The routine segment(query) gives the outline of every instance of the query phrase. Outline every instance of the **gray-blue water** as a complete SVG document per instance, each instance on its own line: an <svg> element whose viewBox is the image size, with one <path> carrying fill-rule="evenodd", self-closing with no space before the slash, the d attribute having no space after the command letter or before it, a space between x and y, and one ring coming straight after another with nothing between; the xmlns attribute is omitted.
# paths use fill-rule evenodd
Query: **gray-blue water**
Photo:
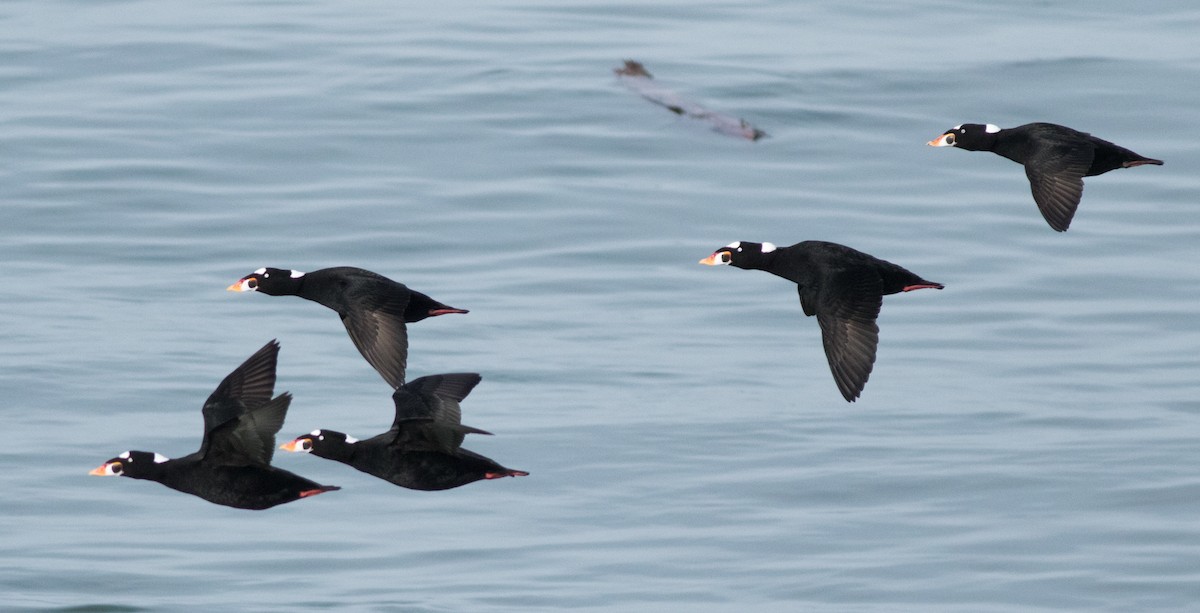
<svg viewBox="0 0 1200 613"><path fill-rule="evenodd" d="M159 1L10 0L0 4L0 226L1 608L22 610L739 611L1188 611L1200 606L1200 266L1200 44L1200 8L1189 2L994 3L610 2ZM344 490L255 513L220 507L149 482L86 476L100 462L131 447L179 457L199 446L202 402L224 375L272 337L282 341L278 388L296 395L281 440L323 426L366 437L391 423L390 390L357 353L333 313L299 299L225 293L225 285L263 265L309 270L336 265L365 266L471 312L412 325L409 375L478 370L485 379L464 404L465 423L495 432L465 446L532 474L434 493L408 491L316 457L279 452L274 464ZM843 402L825 363L816 320L802 316L793 286L766 273L699 266L696 260L737 239L791 244L808 238L840 242L905 266L947 288L886 297L877 367L859 403ZM1013 126L1032 121L1062 122L1167 162L1091 178L1070 232L1055 234L1037 214L1021 167L994 155L925 147L925 141L964 121ZM624 58L640 59L662 84L707 107L747 119L771 135L756 144L725 137L640 99L611 74Z"/></svg>

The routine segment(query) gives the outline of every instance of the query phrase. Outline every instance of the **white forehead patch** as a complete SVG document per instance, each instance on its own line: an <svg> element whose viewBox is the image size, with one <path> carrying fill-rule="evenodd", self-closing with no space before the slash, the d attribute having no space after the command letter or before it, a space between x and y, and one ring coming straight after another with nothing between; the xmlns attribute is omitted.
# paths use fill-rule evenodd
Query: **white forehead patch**
<svg viewBox="0 0 1200 613"><path fill-rule="evenodd" d="M170 458L158 453L154 453L154 461L157 465L168 461Z"/></svg>
<svg viewBox="0 0 1200 613"><path fill-rule="evenodd" d="M768 242L764 242L762 245L762 253L768 253L772 252L778 248L772 243Z"/></svg>
<svg viewBox="0 0 1200 613"><path fill-rule="evenodd" d="M294 270L290 271L290 277L294 279L302 277L306 274L305 273L300 271L299 271Z"/></svg>
<svg viewBox="0 0 1200 613"><path fill-rule="evenodd" d="M953 127L952 130L958 130L962 128L962 124L960 124Z"/></svg>
<svg viewBox="0 0 1200 613"><path fill-rule="evenodd" d="M130 458L130 451L126 451L122 453L117 456L122 459L129 460Z"/></svg>
<svg viewBox="0 0 1200 613"><path fill-rule="evenodd" d="M1000 127L990 123L985 125L985 133L996 133L1000 131Z"/></svg>
<svg viewBox="0 0 1200 613"><path fill-rule="evenodd" d="M740 241L727 245L727 248L734 249L740 249Z"/></svg>
<svg viewBox="0 0 1200 613"><path fill-rule="evenodd" d="M266 274L266 268L264 267L265 268L260 268L256 270L255 270L253 274L262 275Z"/></svg>
<svg viewBox="0 0 1200 613"><path fill-rule="evenodd" d="M310 435L318 437L322 436L322 431L319 429L311 432Z"/></svg>

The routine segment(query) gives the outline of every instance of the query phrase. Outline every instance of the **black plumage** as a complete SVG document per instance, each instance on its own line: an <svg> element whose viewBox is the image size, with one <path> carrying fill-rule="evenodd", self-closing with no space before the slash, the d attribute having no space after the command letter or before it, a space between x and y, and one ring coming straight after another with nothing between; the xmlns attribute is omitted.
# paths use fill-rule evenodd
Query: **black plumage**
<svg viewBox="0 0 1200 613"><path fill-rule="evenodd" d="M259 510L340 488L323 485L270 465L275 446L275 435L282 426L292 396L286 392L272 399L279 343L271 341L226 377L203 405L204 434L199 451L177 459L170 459L152 452L128 451L109 460L90 473L99 476L123 476L154 481L176 490L194 495L214 503L238 508Z"/></svg>
<svg viewBox="0 0 1200 613"><path fill-rule="evenodd" d="M349 465L361 471L406 488L418 490L443 490L457 487L483 479L526 476L527 472L504 467L490 459L460 447L467 433L491 434L462 424L460 403L482 378L476 373L454 373L417 378L394 391L395 419L388 432L361 441L332 430L318 430L280 446L289 451L306 452Z"/></svg>
<svg viewBox="0 0 1200 613"><path fill-rule="evenodd" d="M1161 166L1163 161L1145 157L1108 141L1064 126L1048 123L1031 123L1009 129L1002 129L990 124L964 124L952 128L927 144L931 146L952 146L972 151L990 151L1024 166L1034 199L1045 219L1054 230L1062 232L1068 229L1082 197L1083 177L1099 175L1113 170L1148 164Z"/></svg>
<svg viewBox="0 0 1200 613"><path fill-rule="evenodd" d="M926 280L902 267L839 244L820 241L806 241L787 247L777 247L770 243L737 242L716 251L699 263L710 265L731 265L739 268L763 270L796 283L804 315L817 317L828 362L837 386L846 400L852 402L860 396L872 370L878 346L878 327L876 321L885 295L925 288L942 289L944 285Z"/></svg>
<svg viewBox="0 0 1200 613"><path fill-rule="evenodd" d="M273 296L294 295L316 302L337 312L353 342L363 356L395 390L405 382L408 349L407 324L435 316L469 311L448 306L377 273L354 267L333 267L307 273L275 268L262 268L226 288L231 291L257 291Z"/></svg>

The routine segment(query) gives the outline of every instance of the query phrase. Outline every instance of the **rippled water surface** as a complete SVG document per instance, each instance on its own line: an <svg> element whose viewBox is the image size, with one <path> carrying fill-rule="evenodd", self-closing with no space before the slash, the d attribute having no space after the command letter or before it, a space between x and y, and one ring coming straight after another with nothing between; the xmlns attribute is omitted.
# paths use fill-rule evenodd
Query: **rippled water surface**
<svg viewBox="0 0 1200 613"><path fill-rule="evenodd" d="M866 6L763 1L630 3L514 1L472 3L13 0L0 4L0 180L4 186L0 235L0 387L3 392L1 607L20 610L749 611L1189 611L1200 601L1200 485L1195 457L1200 429L1200 148L1200 9L1182 1L1145 8L1113 0L1072 6L1023 1L997 6L934 0ZM358 355L333 313L299 299L225 293L223 287L261 265L309 270L336 265L361 265L471 312L412 325L409 376L475 370L485 378L463 405L466 423L495 432L466 446L532 475L437 492L409 492L326 460L280 452L274 464L344 490L257 513L224 508L144 481L88 478L87 470L130 447L182 457L200 444L202 402L222 377L271 337L281 341L278 388L296 395L280 438L326 427L365 437L388 427L391 391ZM947 288L886 297L877 367L859 403L845 404L831 380L815 320L803 317L792 285L767 274L696 265L715 248L739 239L789 244L810 238L840 242L905 266ZM1062 122L1167 162L1091 178L1070 232L1053 233L1037 213L1021 168L995 155L925 147L924 142L963 121L1013 126L1032 121ZM771 135L757 143L729 138L638 98L611 73L626 58L641 60L662 85L703 106L746 119Z"/></svg>

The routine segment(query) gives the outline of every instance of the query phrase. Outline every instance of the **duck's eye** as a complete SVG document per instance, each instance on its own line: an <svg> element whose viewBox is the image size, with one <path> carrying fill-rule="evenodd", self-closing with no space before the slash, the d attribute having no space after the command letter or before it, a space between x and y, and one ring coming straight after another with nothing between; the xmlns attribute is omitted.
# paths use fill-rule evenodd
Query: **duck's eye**
<svg viewBox="0 0 1200 613"><path fill-rule="evenodd" d="M269 273L263 273L263 278L269 278Z"/></svg>

